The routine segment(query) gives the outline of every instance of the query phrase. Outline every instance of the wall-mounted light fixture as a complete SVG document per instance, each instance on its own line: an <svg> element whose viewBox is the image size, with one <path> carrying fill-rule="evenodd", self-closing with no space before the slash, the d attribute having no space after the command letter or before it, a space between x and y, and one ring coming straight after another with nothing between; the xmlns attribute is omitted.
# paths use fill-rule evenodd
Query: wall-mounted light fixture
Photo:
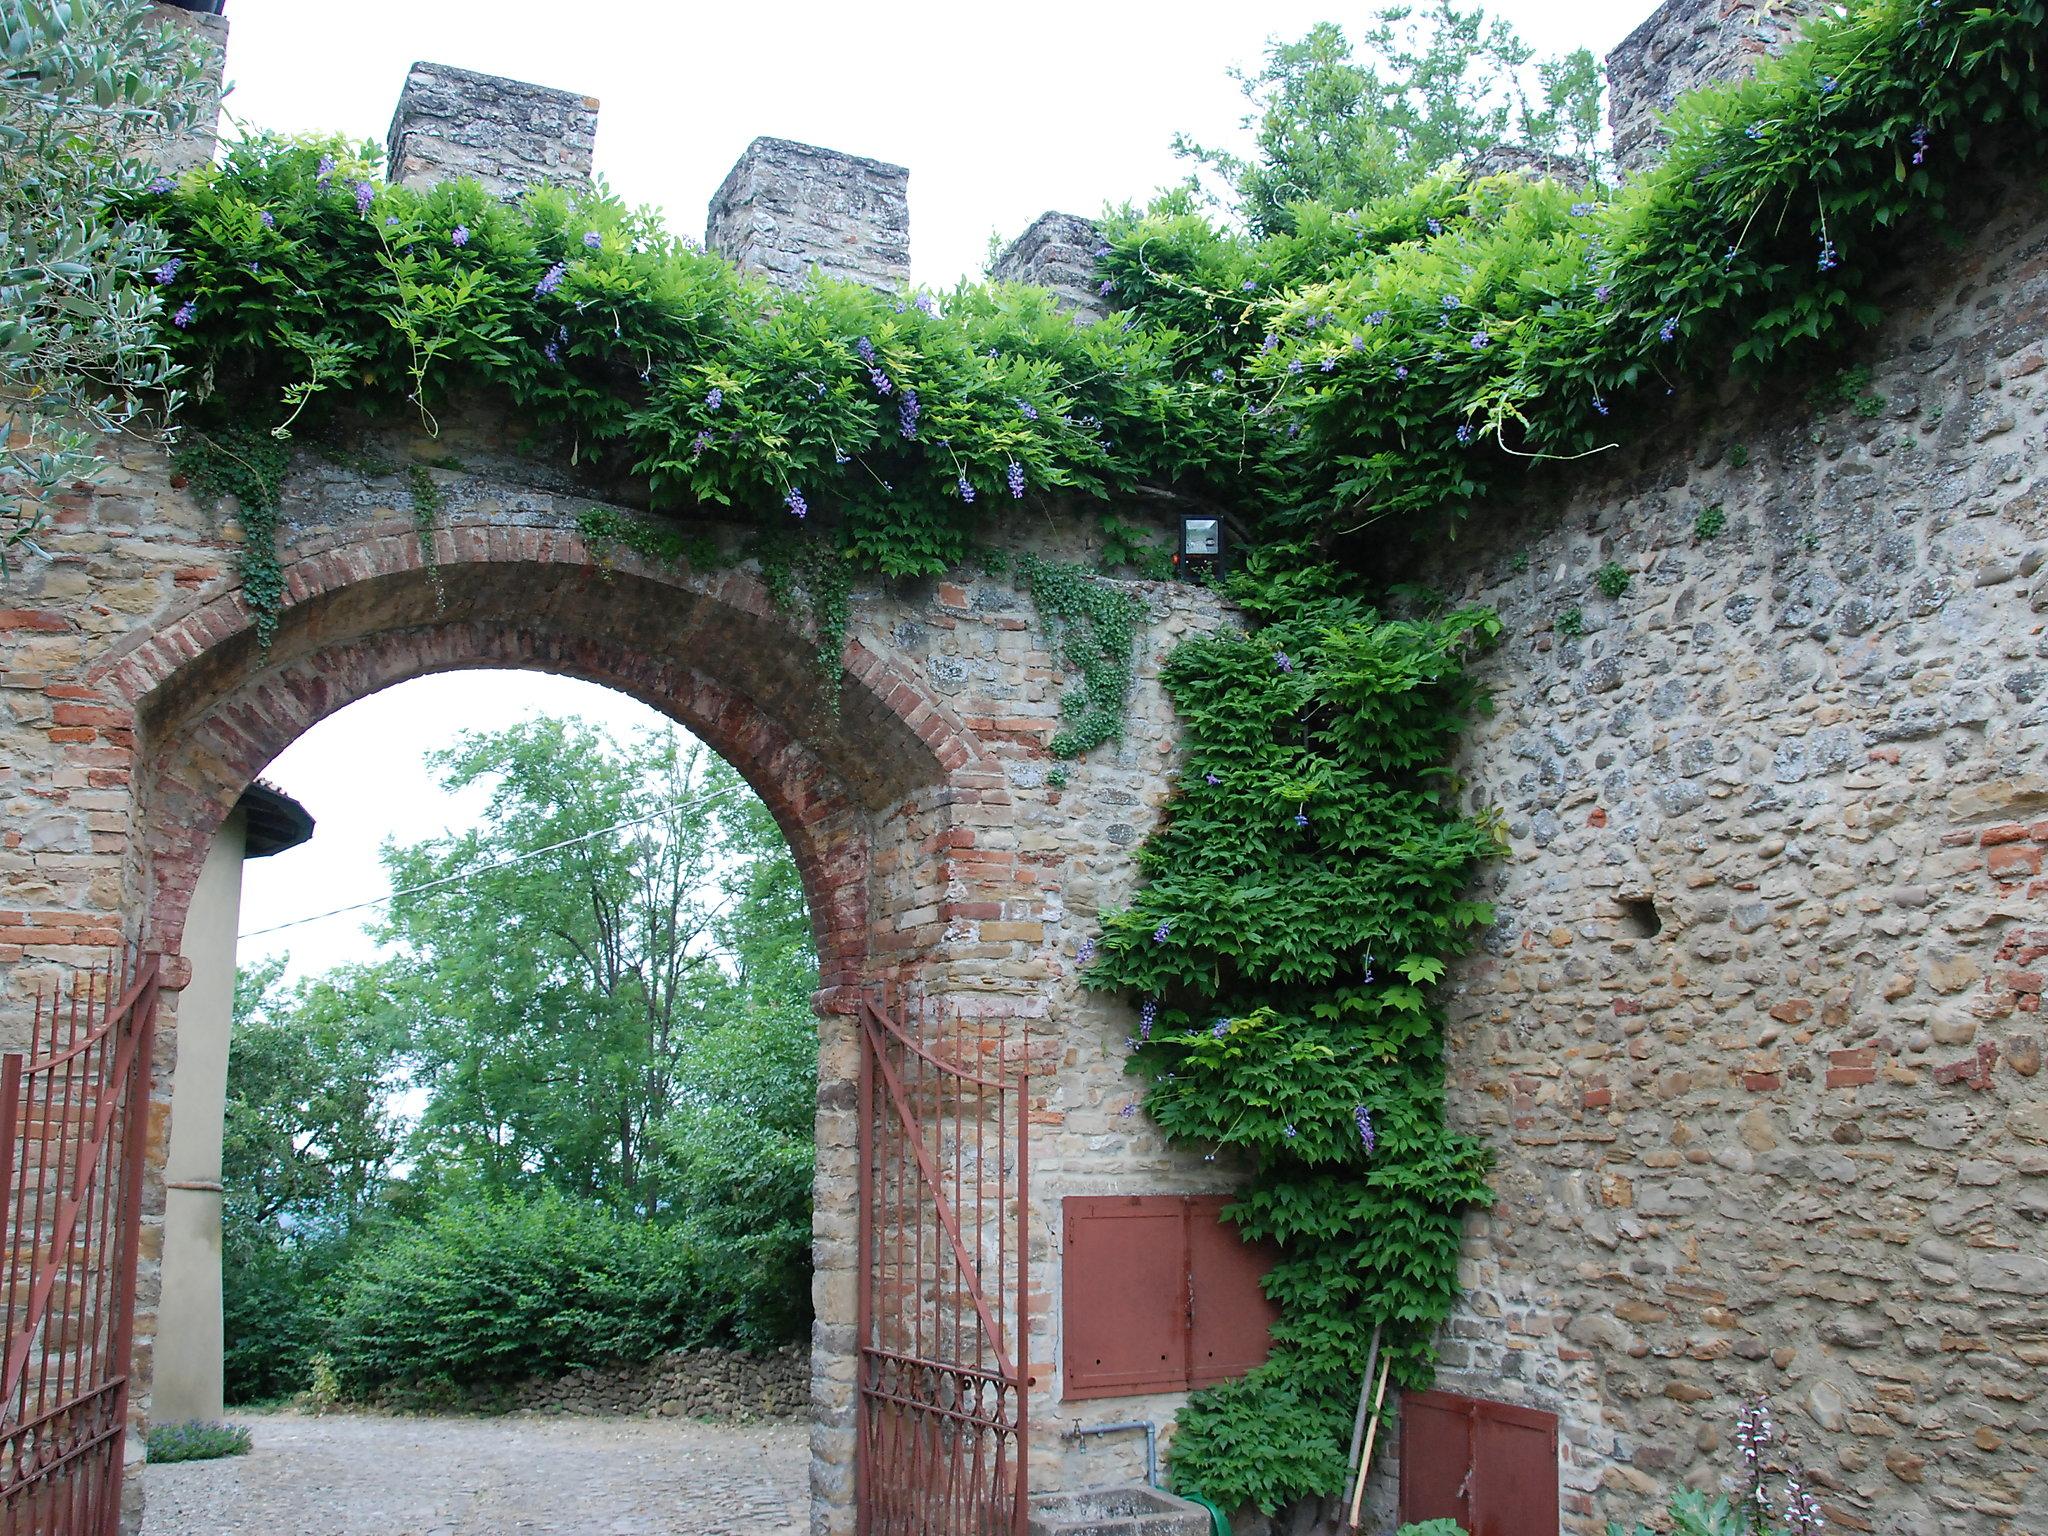
<svg viewBox="0 0 2048 1536"><path fill-rule="evenodd" d="M1179 579L1189 581L1209 581L1222 574L1224 567L1224 532L1221 517L1208 515L1186 515L1181 518L1178 548L1174 558L1175 574Z"/></svg>

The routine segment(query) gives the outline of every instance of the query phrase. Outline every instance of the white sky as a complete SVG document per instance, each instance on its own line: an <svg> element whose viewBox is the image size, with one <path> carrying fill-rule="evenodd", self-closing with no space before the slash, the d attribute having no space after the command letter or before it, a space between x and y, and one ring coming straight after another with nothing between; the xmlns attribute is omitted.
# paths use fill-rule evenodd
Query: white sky
<svg viewBox="0 0 2048 1536"><path fill-rule="evenodd" d="M1297 37L1326 18L1356 30L1374 4L1325 0L1094 0L992 5L983 0L904 0L887 7L795 0L710 5L693 0L358 0L228 0L230 109L239 122L287 132L337 131L381 141L410 63L423 59L585 92L602 100L596 167L628 202L661 205L673 227L701 239L707 201L751 138L774 134L909 166L914 280L940 289L980 270L991 232L1011 239L1047 208L1088 215L1181 178L1186 168L1168 149L1176 129L1210 144L1237 144L1244 104L1227 68L1256 62L1268 37ZM442 796L421 761L463 730L495 730L537 713L578 713L621 734L661 718L629 698L588 684L531 673L456 673L403 685L346 709L293 744L265 775L310 808L319 826L309 845L247 867L242 927L245 932L386 894L377 848L387 836L410 842L472 825L486 795ZM1493 0L1533 47L1550 54L1586 45L1602 56L1652 10L1654 0ZM244 942L241 961L287 951L299 976L375 954L356 914Z"/></svg>

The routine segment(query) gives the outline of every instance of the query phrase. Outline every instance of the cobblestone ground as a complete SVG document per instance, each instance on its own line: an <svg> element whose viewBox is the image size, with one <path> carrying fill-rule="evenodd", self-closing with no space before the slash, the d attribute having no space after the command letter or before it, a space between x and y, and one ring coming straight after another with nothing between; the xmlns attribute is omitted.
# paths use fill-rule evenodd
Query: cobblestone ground
<svg viewBox="0 0 2048 1536"><path fill-rule="evenodd" d="M588 1419L518 1415L496 1418L236 1414L232 1419L253 1429L254 1449L247 1457L146 1468L147 1513L142 1536L674 1536L797 1536L807 1529L807 1427L781 1421L742 1427L677 1420Z"/></svg>

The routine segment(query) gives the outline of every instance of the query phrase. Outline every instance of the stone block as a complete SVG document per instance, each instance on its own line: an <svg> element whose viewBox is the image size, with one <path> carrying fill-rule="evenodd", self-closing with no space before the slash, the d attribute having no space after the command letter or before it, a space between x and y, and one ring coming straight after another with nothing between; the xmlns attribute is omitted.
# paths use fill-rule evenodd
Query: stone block
<svg viewBox="0 0 2048 1536"><path fill-rule="evenodd" d="M418 62L410 70L390 126L387 177L392 183L421 188L459 177L474 177L492 194L509 201L538 185L577 187L590 182L599 102L579 94L434 63Z"/></svg>
<svg viewBox="0 0 2048 1536"><path fill-rule="evenodd" d="M762 137L750 143L710 203L705 245L743 268L787 289L800 286L814 269L827 277L891 291L909 279L908 169L880 161L782 139Z"/></svg>
<svg viewBox="0 0 2048 1536"><path fill-rule="evenodd" d="M1606 62L1609 84L1609 116L1616 162L1624 172L1640 170L1660 157L1666 142L1657 118L1685 91L1747 75L1762 55L1779 52L1798 35L1799 23L1825 9L1820 0L1668 0L1610 53Z"/></svg>
<svg viewBox="0 0 2048 1536"><path fill-rule="evenodd" d="M997 256L990 275L997 280L1048 288L1061 308L1090 319L1099 319L1108 311L1096 269L1100 232L1092 220L1051 210L1038 218L1028 229Z"/></svg>

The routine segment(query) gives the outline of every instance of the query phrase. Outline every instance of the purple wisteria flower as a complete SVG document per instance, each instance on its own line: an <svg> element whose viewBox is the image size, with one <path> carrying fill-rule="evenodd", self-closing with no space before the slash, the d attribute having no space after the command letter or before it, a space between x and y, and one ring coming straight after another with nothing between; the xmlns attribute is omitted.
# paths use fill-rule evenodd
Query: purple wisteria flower
<svg viewBox="0 0 2048 1536"><path fill-rule="evenodd" d="M1006 468L1006 479L1012 498L1020 499L1025 495L1026 478L1023 466L1014 460L1009 462Z"/></svg>
<svg viewBox="0 0 2048 1536"><path fill-rule="evenodd" d="M1596 211L1597 205L1591 202L1582 201L1572 204L1569 211L1573 217L1586 217Z"/></svg>
<svg viewBox="0 0 2048 1536"><path fill-rule="evenodd" d="M1369 313L1366 317L1366 325L1376 327L1385 324L1390 318L1390 311L1386 309L1380 309Z"/></svg>
<svg viewBox="0 0 2048 1536"><path fill-rule="evenodd" d="M957 484L958 491L963 503L972 503L976 498L977 492L975 487L963 473L959 478Z"/></svg>
<svg viewBox="0 0 2048 1536"><path fill-rule="evenodd" d="M1604 284L1596 287L1594 294L1595 300L1603 304L1611 300L1613 289L1609 286Z"/></svg>
<svg viewBox="0 0 2048 1536"><path fill-rule="evenodd" d="M1220 1039L1226 1037L1230 1030L1231 1022L1228 1018L1219 1018L1212 1026L1210 1032L1213 1038Z"/></svg>
<svg viewBox="0 0 2048 1536"><path fill-rule="evenodd" d="M1255 292L1259 286L1257 280L1247 278L1241 285L1241 291L1248 293Z"/></svg>
<svg viewBox="0 0 2048 1536"><path fill-rule="evenodd" d="M1229 378L1228 370L1221 367L1213 369L1210 376L1213 382L1219 385L1227 383Z"/></svg>
<svg viewBox="0 0 2048 1536"><path fill-rule="evenodd" d="M1135 1101L1125 1103L1119 1112L1119 1118L1130 1119L1136 1115L1138 1106Z"/></svg>
<svg viewBox="0 0 2048 1536"><path fill-rule="evenodd" d="M1660 327L1659 334L1661 340L1668 343L1674 339L1679 328L1679 319L1674 316L1666 319Z"/></svg>
<svg viewBox="0 0 2048 1536"><path fill-rule="evenodd" d="M166 286L175 281L183 267L184 263L181 258L174 256L167 260L152 273L152 280L158 286Z"/></svg>
<svg viewBox="0 0 2048 1536"><path fill-rule="evenodd" d="M336 168L335 158L329 154L321 157L316 169L316 184L321 190L325 190Z"/></svg>
<svg viewBox="0 0 2048 1536"><path fill-rule="evenodd" d="M196 318L197 314L196 302L188 299L172 316L173 324L182 329L190 327Z"/></svg>
<svg viewBox="0 0 2048 1536"><path fill-rule="evenodd" d="M1911 163L1916 166L1924 163L1931 144L1931 132L1925 125L1915 129L1910 139L1914 150Z"/></svg>
<svg viewBox="0 0 2048 1536"><path fill-rule="evenodd" d="M1283 650L1276 650L1273 654L1273 659L1277 669L1283 673L1292 673L1294 669L1294 663Z"/></svg>
<svg viewBox="0 0 2048 1536"><path fill-rule="evenodd" d="M1349 339L1350 348L1354 351L1364 351L1366 344L1362 335L1354 334Z"/></svg>
<svg viewBox="0 0 2048 1536"><path fill-rule="evenodd" d="M1115 289L1115 284L1112 279L1106 278L1099 283L1098 293L1103 296L1111 294Z"/></svg>
<svg viewBox="0 0 2048 1536"><path fill-rule="evenodd" d="M1172 929L1171 920L1160 922L1152 935L1153 943L1165 943L1170 936Z"/></svg>
<svg viewBox="0 0 2048 1536"><path fill-rule="evenodd" d="M1289 1124L1283 1128L1283 1136L1288 1140L1296 1139L1298 1134L1296 1126Z"/></svg>
<svg viewBox="0 0 2048 1536"><path fill-rule="evenodd" d="M1021 415L1028 420L1036 422L1039 418L1039 413L1030 402L1018 398L1015 402Z"/></svg>
<svg viewBox="0 0 2048 1536"><path fill-rule="evenodd" d="M1410 376L1410 372L1406 365L1397 365L1394 371L1394 377L1398 380L1405 380Z"/></svg>
<svg viewBox="0 0 2048 1536"><path fill-rule="evenodd" d="M855 349L862 361L872 368L876 365L876 352L869 338L862 336L855 342Z"/></svg>
<svg viewBox="0 0 2048 1536"><path fill-rule="evenodd" d="M1818 254L1817 265L1819 271L1826 272L1835 269L1840 263L1837 249L1831 239L1824 238Z"/></svg>
<svg viewBox="0 0 2048 1536"><path fill-rule="evenodd" d="M1441 300L1441 306L1446 312L1459 308L1462 302L1457 295L1446 293Z"/></svg>
<svg viewBox="0 0 2048 1536"><path fill-rule="evenodd" d="M1148 998L1142 1006L1140 1012L1140 1043L1148 1041L1156 1022L1159 1004L1157 999Z"/></svg>
<svg viewBox="0 0 2048 1536"><path fill-rule="evenodd" d="M1460 424L1457 430L1457 441L1462 445L1469 445L1475 438L1475 429L1470 423Z"/></svg>
<svg viewBox="0 0 2048 1536"><path fill-rule="evenodd" d="M1092 936L1083 939L1076 952L1077 963L1085 965L1091 963L1096 953L1096 941Z"/></svg>
<svg viewBox="0 0 2048 1536"><path fill-rule="evenodd" d="M1839 88L1839 80L1831 76L1827 76L1820 79L1819 86L1822 95L1833 95Z"/></svg>
<svg viewBox="0 0 2048 1536"><path fill-rule="evenodd" d="M1264 338L1261 348L1262 353L1270 353L1278 349L1280 342L1277 334L1269 333Z"/></svg>
<svg viewBox="0 0 2048 1536"><path fill-rule="evenodd" d="M700 430L692 441L692 457L701 456L711 445L714 439L712 433L707 430Z"/></svg>
<svg viewBox="0 0 2048 1536"><path fill-rule="evenodd" d="M560 345L557 341L552 339L543 345L544 356L550 363L559 365L561 361Z"/></svg>
<svg viewBox="0 0 2048 1536"><path fill-rule="evenodd" d="M1592 406L1596 413L1604 417L1610 414L1610 407L1602 397L1595 395L1592 400Z"/></svg>
<svg viewBox="0 0 2048 1536"><path fill-rule="evenodd" d="M1212 772L1204 774L1205 782L1212 787L1220 786L1223 781L1220 776Z"/></svg>
<svg viewBox="0 0 2048 1536"><path fill-rule="evenodd" d="M1354 1108L1353 1119L1365 1151L1370 1156L1376 1149L1376 1136L1370 1111L1366 1105L1360 1104Z"/></svg>
<svg viewBox="0 0 2048 1536"><path fill-rule="evenodd" d="M841 449L835 447L834 458L836 464L843 465L850 462L850 457Z"/></svg>
<svg viewBox="0 0 2048 1536"><path fill-rule="evenodd" d="M276 229L276 220L274 214L266 209L260 212L259 217L261 224L267 229Z"/></svg>
<svg viewBox="0 0 2048 1536"><path fill-rule="evenodd" d="M456 248L466 248L470 241L470 231L465 225L457 225L452 231L450 237L450 244Z"/></svg>
<svg viewBox="0 0 2048 1536"><path fill-rule="evenodd" d="M1750 123L1745 129L1745 136L1754 142L1760 142L1764 135L1764 124L1760 121Z"/></svg>
<svg viewBox="0 0 2048 1536"><path fill-rule="evenodd" d="M1310 824L1310 819L1304 811L1298 811L1293 818L1295 825L1299 828L1307 828Z"/></svg>
<svg viewBox="0 0 2048 1536"><path fill-rule="evenodd" d="M806 500L799 489L791 488L785 496L785 503L790 513L801 520L807 517L808 507Z"/></svg>
<svg viewBox="0 0 2048 1536"><path fill-rule="evenodd" d="M1288 372L1292 375L1297 375L1303 372L1304 368L1304 361L1298 357L1291 360L1288 366Z"/></svg>
<svg viewBox="0 0 2048 1536"><path fill-rule="evenodd" d="M375 196L375 188L366 181L357 181L354 188L355 205L359 216L367 216Z"/></svg>
<svg viewBox="0 0 2048 1536"><path fill-rule="evenodd" d="M535 297L552 295L560 286L567 272L567 264L558 262L551 266L538 283L535 290Z"/></svg>
<svg viewBox="0 0 2048 1536"><path fill-rule="evenodd" d="M1439 235L1443 232L1444 226L1441 220L1435 217L1428 217L1425 222L1431 236Z"/></svg>
<svg viewBox="0 0 2048 1536"><path fill-rule="evenodd" d="M603 243L603 238L600 232L592 230L585 232L582 238L582 243L585 248L593 250L600 249Z"/></svg>
<svg viewBox="0 0 2048 1536"><path fill-rule="evenodd" d="M722 407L723 399L723 392L721 387L713 386L707 392L704 398L704 405L710 411L715 413Z"/></svg>
<svg viewBox="0 0 2048 1536"><path fill-rule="evenodd" d="M927 315L934 315L936 311L935 300L928 294L920 293L914 300L915 307L921 312Z"/></svg>
<svg viewBox="0 0 2048 1536"><path fill-rule="evenodd" d="M893 382L886 373L878 368L870 368L870 383L879 395L889 396L894 390Z"/></svg>
<svg viewBox="0 0 2048 1536"><path fill-rule="evenodd" d="M915 440L918 435L918 424L921 408L917 391L906 389L899 400L899 433L905 440Z"/></svg>
<svg viewBox="0 0 2048 1536"><path fill-rule="evenodd" d="M1482 331L1474 334L1470 340L1471 350L1480 351L1486 350L1491 344L1490 334Z"/></svg>
<svg viewBox="0 0 2048 1536"><path fill-rule="evenodd" d="M160 174L152 179L147 185L146 190L155 195L166 195L175 190L175 183L169 178Z"/></svg>

